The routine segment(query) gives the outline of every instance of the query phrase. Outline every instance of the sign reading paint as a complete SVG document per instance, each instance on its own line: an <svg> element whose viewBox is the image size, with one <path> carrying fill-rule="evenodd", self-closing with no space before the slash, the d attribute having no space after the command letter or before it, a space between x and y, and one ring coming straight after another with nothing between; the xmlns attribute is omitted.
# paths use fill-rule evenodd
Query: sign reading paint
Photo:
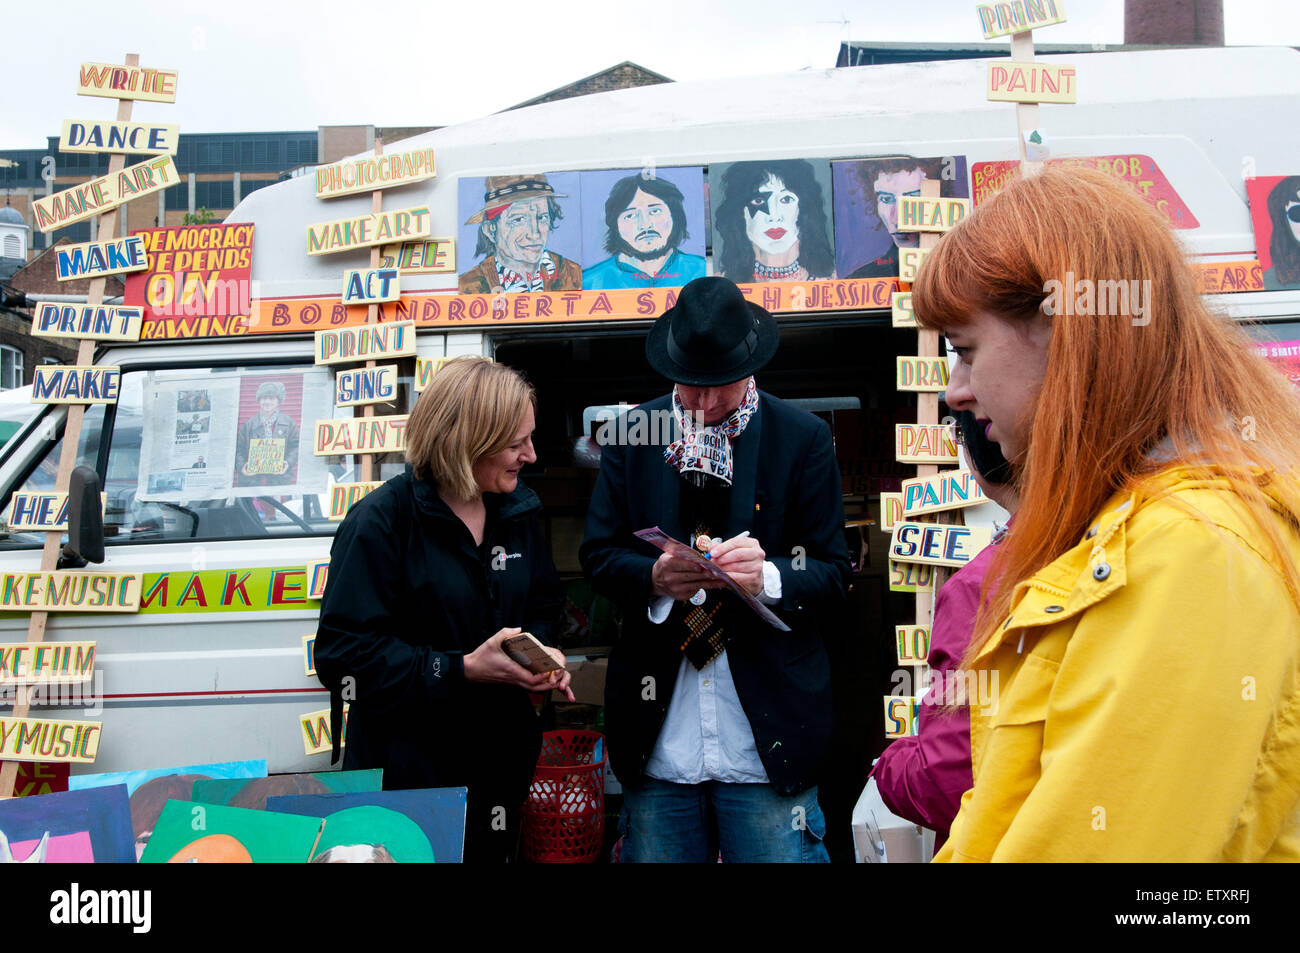
<svg viewBox="0 0 1300 953"><path fill-rule="evenodd" d="M328 519L332 521L339 521L343 519L352 506L379 487L383 485L383 481L369 481L371 482L337 483L330 487L330 499L328 511Z"/></svg>
<svg viewBox="0 0 1300 953"><path fill-rule="evenodd" d="M433 178L436 174L434 151L431 147L405 151L352 158L329 165L317 167L314 172L317 198L328 198L390 188Z"/></svg>
<svg viewBox="0 0 1300 953"><path fill-rule="evenodd" d="M905 516L921 515L956 509L985 502L987 498L970 470L962 469L942 472L934 476L905 480L902 484L903 511Z"/></svg>
<svg viewBox="0 0 1300 953"><path fill-rule="evenodd" d="M142 309L138 307L102 305L95 306L37 302L31 332L36 337L85 339L99 341L135 341L139 339L142 325Z"/></svg>
<svg viewBox="0 0 1300 953"><path fill-rule="evenodd" d="M948 360L944 357L898 356L896 368L896 386L899 391L914 392L941 392L947 389L949 378Z"/></svg>
<svg viewBox="0 0 1300 953"><path fill-rule="evenodd" d="M344 304L358 304L394 301L400 299L400 288L399 273L396 269L382 268L378 269L350 270L345 272L343 291L341 297Z"/></svg>
<svg viewBox="0 0 1300 953"><path fill-rule="evenodd" d="M992 541L989 528L903 521L894 528L888 557L895 562L911 562L959 568L965 565Z"/></svg>
<svg viewBox="0 0 1300 953"><path fill-rule="evenodd" d="M1065 22L1066 18L1062 0L1016 0L1016 2L981 4L976 6L984 38L991 39Z"/></svg>
<svg viewBox="0 0 1300 953"><path fill-rule="evenodd" d="M428 206L380 212L348 219L331 221L308 226L308 255L330 254L370 246L430 237L431 221Z"/></svg>
<svg viewBox="0 0 1300 953"><path fill-rule="evenodd" d="M134 199L157 192L177 183L179 177L171 157L165 155L124 168L120 172L91 180L34 201L32 205L37 227L46 233L103 213Z"/></svg>
<svg viewBox="0 0 1300 953"><path fill-rule="evenodd" d="M52 720L39 718L0 717L0 759L44 762L92 763L96 758L102 723Z"/></svg>
<svg viewBox="0 0 1300 953"><path fill-rule="evenodd" d="M154 124L82 120L64 120L59 141L59 151L67 153L127 153L135 155L175 155L178 147L179 126L174 124Z"/></svg>
<svg viewBox="0 0 1300 953"><path fill-rule="evenodd" d="M147 260L143 241L138 237L133 236L123 238L55 247L55 258L56 280L65 281L138 271L147 267Z"/></svg>
<svg viewBox="0 0 1300 953"><path fill-rule="evenodd" d="M120 367L104 366L83 366L39 365L35 368L31 399L32 403L61 404L114 404L118 398L121 373Z"/></svg>
<svg viewBox="0 0 1300 953"><path fill-rule="evenodd" d="M314 440L314 454L320 456L400 452L405 450L405 435L408 419L407 415L384 416L330 419L317 421Z"/></svg>
<svg viewBox="0 0 1300 953"><path fill-rule="evenodd" d="M903 232L947 232L971 212L971 201L965 198L901 196L898 205L898 231Z"/></svg>
<svg viewBox="0 0 1300 953"><path fill-rule="evenodd" d="M988 63L986 99L990 101L1025 103L1048 103L1071 104L1076 102L1076 67L1038 62L1022 62L995 60Z"/></svg>
<svg viewBox="0 0 1300 953"><path fill-rule="evenodd" d="M957 447L946 425L896 424L896 460L903 463L928 464L958 463Z"/></svg>
<svg viewBox="0 0 1300 953"><path fill-rule="evenodd" d="M365 367L338 371L336 375L336 405L341 407L391 402L396 400L398 380L398 369L396 365L382 365L371 368Z"/></svg>
<svg viewBox="0 0 1300 953"><path fill-rule="evenodd" d="M322 365L350 362L359 362L382 358L414 356L416 351L415 322L402 322L365 325L317 331L315 335L315 364Z"/></svg>

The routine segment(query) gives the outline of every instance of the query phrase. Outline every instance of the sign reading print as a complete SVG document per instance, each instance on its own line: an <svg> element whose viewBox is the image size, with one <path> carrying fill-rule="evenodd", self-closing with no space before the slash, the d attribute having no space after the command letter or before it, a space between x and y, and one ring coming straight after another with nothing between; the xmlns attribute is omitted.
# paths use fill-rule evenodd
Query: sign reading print
<svg viewBox="0 0 1300 953"><path fill-rule="evenodd" d="M539 292L581 289L582 273L577 261L581 259L580 200L578 196L578 173L533 174L462 178L458 181L460 210L463 223L456 243L460 270L458 289L461 294L494 294L504 292Z"/></svg>
<svg viewBox="0 0 1300 953"><path fill-rule="evenodd" d="M680 287L705 274L705 253L704 176L702 167L643 170L606 170L581 173L583 270L582 287L586 289Z"/></svg>

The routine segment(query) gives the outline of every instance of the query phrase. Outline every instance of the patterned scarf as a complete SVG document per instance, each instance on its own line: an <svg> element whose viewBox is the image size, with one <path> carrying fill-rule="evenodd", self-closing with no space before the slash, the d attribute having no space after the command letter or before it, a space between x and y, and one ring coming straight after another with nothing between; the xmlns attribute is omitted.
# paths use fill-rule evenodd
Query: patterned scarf
<svg viewBox="0 0 1300 953"><path fill-rule="evenodd" d="M506 292L540 292L545 290L545 281L553 277L556 271L556 266L548 253L543 253L540 259L538 269L526 275L517 272L498 263L497 268L498 275L502 288Z"/></svg>
<svg viewBox="0 0 1300 953"><path fill-rule="evenodd" d="M682 437L664 450L666 462L684 477L689 475L698 482L708 476L715 477L731 486L733 475L733 455L731 441L743 432L750 418L758 408L758 395L754 378L750 376L742 402L723 422L712 426L697 426L695 416L684 409L675 386L672 401L673 413L682 431Z"/></svg>

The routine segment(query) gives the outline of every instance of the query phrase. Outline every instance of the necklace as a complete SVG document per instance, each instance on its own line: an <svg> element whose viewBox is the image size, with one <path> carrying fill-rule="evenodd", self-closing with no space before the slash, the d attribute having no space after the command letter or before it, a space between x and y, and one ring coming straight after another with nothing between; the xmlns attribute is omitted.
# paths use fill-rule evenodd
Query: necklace
<svg viewBox="0 0 1300 953"><path fill-rule="evenodd" d="M753 272L755 280L768 280L791 277L799 272L803 267L797 259L788 265L780 266L768 266L756 261L754 263Z"/></svg>

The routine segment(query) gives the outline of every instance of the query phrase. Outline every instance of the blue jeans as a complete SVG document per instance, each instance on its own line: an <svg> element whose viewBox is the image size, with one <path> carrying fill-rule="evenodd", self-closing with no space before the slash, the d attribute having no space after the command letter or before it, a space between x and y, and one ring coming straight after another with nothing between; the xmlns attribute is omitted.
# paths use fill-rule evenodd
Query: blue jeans
<svg viewBox="0 0 1300 953"><path fill-rule="evenodd" d="M637 790L625 789L620 829L624 836L621 859L625 862L714 862L720 852L724 862L776 862L809 863L830 861L823 845L825 821L818 803L816 786L790 797L777 794L769 784L740 784L711 781L696 785L672 783L645 776Z"/></svg>

